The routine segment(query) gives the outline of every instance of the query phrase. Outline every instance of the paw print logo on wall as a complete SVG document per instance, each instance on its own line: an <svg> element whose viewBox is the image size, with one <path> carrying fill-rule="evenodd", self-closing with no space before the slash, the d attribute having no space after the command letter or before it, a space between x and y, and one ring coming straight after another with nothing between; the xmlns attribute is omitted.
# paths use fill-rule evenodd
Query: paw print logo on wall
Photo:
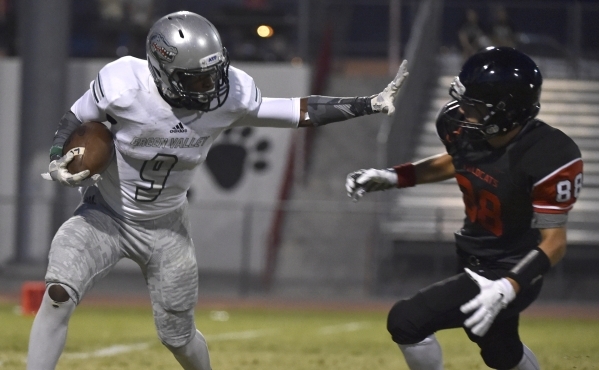
<svg viewBox="0 0 599 370"><path fill-rule="evenodd" d="M264 158L270 147L270 142L265 139L255 139L255 129L248 127L240 128L228 129L223 132L221 140L212 146L206 159L206 165L216 181L221 187L228 190L233 188L239 183L243 176L245 170L250 169L256 172L262 172L268 169L268 163Z"/></svg>

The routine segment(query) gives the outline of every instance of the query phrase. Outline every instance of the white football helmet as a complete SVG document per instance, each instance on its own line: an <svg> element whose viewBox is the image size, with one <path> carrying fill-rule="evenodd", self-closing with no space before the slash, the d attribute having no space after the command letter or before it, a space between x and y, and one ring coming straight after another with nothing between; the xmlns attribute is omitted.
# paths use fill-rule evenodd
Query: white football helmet
<svg viewBox="0 0 599 370"><path fill-rule="evenodd" d="M164 16L151 27L146 40L146 50L150 71L161 95L171 106L193 110L212 111L223 105L228 96L229 90L228 70L229 64L229 59L227 51L222 45L219 33L211 22L196 13L181 11Z"/></svg>

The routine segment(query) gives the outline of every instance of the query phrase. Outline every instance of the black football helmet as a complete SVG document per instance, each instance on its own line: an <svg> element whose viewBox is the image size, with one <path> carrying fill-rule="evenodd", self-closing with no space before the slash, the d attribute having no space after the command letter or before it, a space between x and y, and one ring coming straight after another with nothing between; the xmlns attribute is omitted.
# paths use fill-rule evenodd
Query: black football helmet
<svg viewBox="0 0 599 370"><path fill-rule="evenodd" d="M480 114L481 119L476 122L470 122L463 118L456 118L455 112L446 111L446 121L458 126L465 139L472 141L479 140L487 140L495 136L504 134L536 117L540 109L540 99L542 80L541 72L531 58L511 47L487 47L471 57L465 62L459 75L452 82L449 93L459 104L465 110L477 109Z"/></svg>

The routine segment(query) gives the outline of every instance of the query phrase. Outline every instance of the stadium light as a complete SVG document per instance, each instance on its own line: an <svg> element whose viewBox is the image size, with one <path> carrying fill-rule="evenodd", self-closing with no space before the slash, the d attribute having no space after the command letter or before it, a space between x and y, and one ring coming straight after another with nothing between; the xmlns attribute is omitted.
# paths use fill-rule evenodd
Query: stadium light
<svg viewBox="0 0 599 370"><path fill-rule="evenodd" d="M274 35L274 30L271 26L267 25L260 25L257 29L256 31L259 37L268 38Z"/></svg>

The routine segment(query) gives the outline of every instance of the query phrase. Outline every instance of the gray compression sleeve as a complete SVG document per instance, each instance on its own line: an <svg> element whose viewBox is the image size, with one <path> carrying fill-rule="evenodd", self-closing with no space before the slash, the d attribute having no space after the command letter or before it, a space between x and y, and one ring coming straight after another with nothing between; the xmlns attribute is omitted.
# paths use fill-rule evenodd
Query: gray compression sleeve
<svg viewBox="0 0 599 370"><path fill-rule="evenodd" d="M53 144L50 150L50 159L54 160L62 156L62 149L64 144L72 132L83 123L77 119L73 112L67 111L63 116L59 122L58 128L56 132L54 137Z"/></svg>
<svg viewBox="0 0 599 370"><path fill-rule="evenodd" d="M554 228L566 226L568 218L568 214L548 214L538 213L534 212L532 220L531 227L540 229L547 228Z"/></svg>
<svg viewBox="0 0 599 370"><path fill-rule="evenodd" d="M321 126L329 123L346 120L352 118L369 114L376 113L372 110L371 101L372 97L342 97L344 98L313 95L308 97L308 115L310 120L314 126Z"/></svg>

